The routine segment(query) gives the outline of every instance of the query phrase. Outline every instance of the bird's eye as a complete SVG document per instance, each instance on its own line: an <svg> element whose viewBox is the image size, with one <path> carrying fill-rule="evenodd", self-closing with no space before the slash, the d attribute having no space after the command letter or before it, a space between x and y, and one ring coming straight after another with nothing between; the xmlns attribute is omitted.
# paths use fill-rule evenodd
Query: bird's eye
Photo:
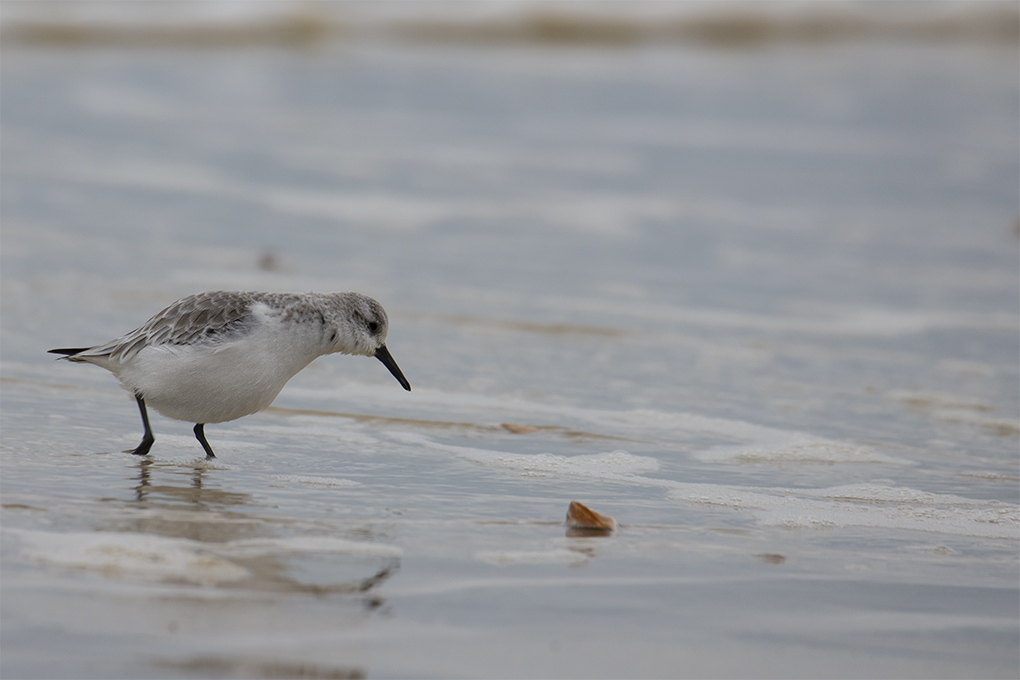
<svg viewBox="0 0 1020 680"><path fill-rule="evenodd" d="M379 325L376 321L372 321L368 323L368 329L369 329L371 333L375 334L378 330L379 329Z"/></svg>

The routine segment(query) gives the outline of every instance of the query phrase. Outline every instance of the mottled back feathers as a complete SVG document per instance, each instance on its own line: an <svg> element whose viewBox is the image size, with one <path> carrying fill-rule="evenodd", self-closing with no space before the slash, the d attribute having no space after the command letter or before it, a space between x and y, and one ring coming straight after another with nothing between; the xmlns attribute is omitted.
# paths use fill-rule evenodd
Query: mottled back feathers
<svg viewBox="0 0 1020 680"><path fill-rule="evenodd" d="M275 309L282 309L282 321L314 320L325 326L326 321L321 304L316 304L306 296L282 293L236 292L213 291L189 296L175 302L155 315L139 328L106 343L79 351L63 350L53 352L67 354L70 361L85 361L89 357L106 357L119 362L128 361L145 346L182 345L198 345L207 340L222 342L225 335L241 335L252 320L252 305L263 301Z"/></svg>

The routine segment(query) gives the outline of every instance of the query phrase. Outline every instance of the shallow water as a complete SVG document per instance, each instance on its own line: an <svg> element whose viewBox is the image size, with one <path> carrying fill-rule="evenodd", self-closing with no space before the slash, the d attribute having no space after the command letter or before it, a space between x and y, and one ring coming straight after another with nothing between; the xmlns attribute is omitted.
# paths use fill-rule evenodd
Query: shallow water
<svg viewBox="0 0 1020 680"><path fill-rule="evenodd" d="M623 49L501 49L350 46L320 51L11 50L3 56L2 145L2 674L7 677L1015 677L1020 669L1018 431L1018 80L1016 47L851 45L727 52L666 47ZM157 441L148 461L121 454L142 435L135 404L102 369L54 362L45 349L102 342L135 327L178 296L214 289L358 290L380 299L391 315L389 347L414 389L406 394L378 362L333 355L299 373L266 413L206 429L219 458L206 463L188 425L152 416ZM574 498L619 521L611 536L567 536L563 515Z"/></svg>

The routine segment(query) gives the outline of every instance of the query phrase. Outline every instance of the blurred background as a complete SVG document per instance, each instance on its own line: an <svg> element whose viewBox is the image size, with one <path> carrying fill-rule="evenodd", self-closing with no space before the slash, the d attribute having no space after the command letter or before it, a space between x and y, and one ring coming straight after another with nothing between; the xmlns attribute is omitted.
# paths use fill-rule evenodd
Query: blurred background
<svg viewBox="0 0 1020 680"><path fill-rule="evenodd" d="M408 677L465 675L475 677L1016 677L1020 507L1020 7L1014 2L315 2L311 1L3 2L0 6L0 313L5 677ZM155 417L156 446L149 464L118 454L141 436L135 407L103 370L52 362L45 349L103 342L130 330L175 299L204 290L356 290L379 299L390 314L389 348L414 388L408 396L376 361L323 358L296 377L266 413L206 430L221 459L206 467L187 425ZM608 540L568 538L559 522L574 497L618 518L622 530Z"/></svg>

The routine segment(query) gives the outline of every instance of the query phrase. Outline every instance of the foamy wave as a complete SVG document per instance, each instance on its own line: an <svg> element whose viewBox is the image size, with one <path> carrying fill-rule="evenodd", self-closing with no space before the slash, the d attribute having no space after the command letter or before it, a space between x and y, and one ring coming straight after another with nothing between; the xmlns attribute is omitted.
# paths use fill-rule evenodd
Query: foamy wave
<svg viewBox="0 0 1020 680"><path fill-rule="evenodd" d="M805 436L795 436L787 441L765 446L718 447L693 453L693 457L704 462L717 462L755 464L783 464L787 463L808 464L877 463L908 464L908 461L881 453L869 447L852 445L829 440Z"/></svg>
<svg viewBox="0 0 1020 680"><path fill-rule="evenodd" d="M348 423L341 427L319 424L309 424L315 421L311 418L305 416L299 419L295 419L294 424L279 425L249 424L244 425L245 428L257 434L265 435L269 434L292 438L299 433L302 438L326 438L333 442L365 447L378 445L379 440L373 437L360 432Z"/></svg>
<svg viewBox="0 0 1020 680"><path fill-rule="evenodd" d="M506 566L514 564L577 564L585 562L589 557L584 553L564 548L545 551L490 551L476 553L475 558L481 561L498 566Z"/></svg>
<svg viewBox="0 0 1020 680"><path fill-rule="evenodd" d="M239 581L249 577L250 573L246 568L208 552L200 542L145 534L110 532L53 532L18 530L8 530L20 543L23 556L29 559L60 567L101 572L107 576L158 581L172 580L208 586Z"/></svg>
<svg viewBox="0 0 1020 680"><path fill-rule="evenodd" d="M741 421L710 417L687 413L672 413L643 409L624 411L611 411L545 404L521 400L429 391L425 398L434 405L460 409L464 412L490 412L504 417L511 413L525 422L540 415L543 423L552 418L561 422L587 423L593 430L636 439L653 438L681 440L696 436L708 436L730 441L741 440L747 443L708 448L690 454L699 461L724 463L811 463L828 464L851 463L878 463L909 465L912 461L880 452L874 448L817 437L799 431L774 428ZM471 449L479 459L488 457L489 452L479 449ZM514 459L508 454L498 454L508 462ZM470 451L461 447L452 447L463 452ZM425 438L415 443L431 442ZM584 458L571 457L581 463ZM636 469L632 472L643 472L648 470Z"/></svg>
<svg viewBox="0 0 1020 680"><path fill-rule="evenodd" d="M813 490L773 489L750 490L711 484L669 484L668 496L672 499L694 503L724 506L739 510L749 511L760 525L812 529L859 527L909 530L988 538L1020 539L1020 506L993 501L978 501L951 495L930 493L908 488L868 484L852 485Z"/></svg>
<svg viewBox="0 0 1020 680"><path fill-rule="evenodd" d="M537 454L518 454L500 451L442 444L421 435L406 433L396 435L402 442L418 444L431 449L449 452L464 460L520 473L524 476L566 476L598 478L616 481L624 481L641 472L656 472L659 468L659 462L653 458L634 455L622 450L603 453L566 456L547 453Z"/></svg>
<svg viewBox="0 0 1020 680"><path fill-rule="evenodd" d="M271 475L272 479L278 480L283 482L319 486L343 488L362 486L361 482L343 478L294 475Z"/></svg>
<svg viewBox="0 0 1020 680"><path fill-rule="evenodd" d="M763 488L679 482L645 475L659 471L659 462L652 457L634 455L622 450L589 455L520 454L438 443L418 434L405 433L396 435L402 441L453 454L461 459L525 476L589 478L614 483L661 488L670 501L725 507L749 514L759 525L799 528L865 527L922 531L987 538L1020 538L1020 506L991 501L982 501L878 483L849 485L818 489ZM851 462L858 456L870 462L889 462L882 457L858 452L858 448L818 440L800 444L808 453L794 449L794 461L811 460L822 462ZM772 452L767 460L783 460L782 453Z"/></svg>
<svg viewBox="0 0 1020 680"><path fill-rule="evenodd" d="M392 558L401 556L404 552L397 546L323 536L298 536L289 538L265 539L244 539L227 542L217 549L220 553L236 557L249 557L261 555L300 552L321 552L340 553L359 556Z"/></svg>
<svg viewBox="0 0 1020 680"><path fill-rule="evenodd" d="M1020 430L1020 421L1015 419L990 415L996 410L993 405L984 401L964 396L959 396L936 392L900 391L891 391L890 396L912 409L929 415L945 422L981 426L1000 436L1015 436Z"/></svg>
<svg viewBox="0 0 1020 680"><path fill-rule="evenodd" d="M315 552L325 552L373 558L399 558L404 552L396 546L322 536L303 536L273 539L244 539L220 543L213 543L130 532L53 532L9 529L3 532L18 541L22 555L27 559L59 567L92 571L111 577L156 581L182 582L205 586L219 585L243 580L252 576L250 571L232 560L269 555Z"/></svg>

